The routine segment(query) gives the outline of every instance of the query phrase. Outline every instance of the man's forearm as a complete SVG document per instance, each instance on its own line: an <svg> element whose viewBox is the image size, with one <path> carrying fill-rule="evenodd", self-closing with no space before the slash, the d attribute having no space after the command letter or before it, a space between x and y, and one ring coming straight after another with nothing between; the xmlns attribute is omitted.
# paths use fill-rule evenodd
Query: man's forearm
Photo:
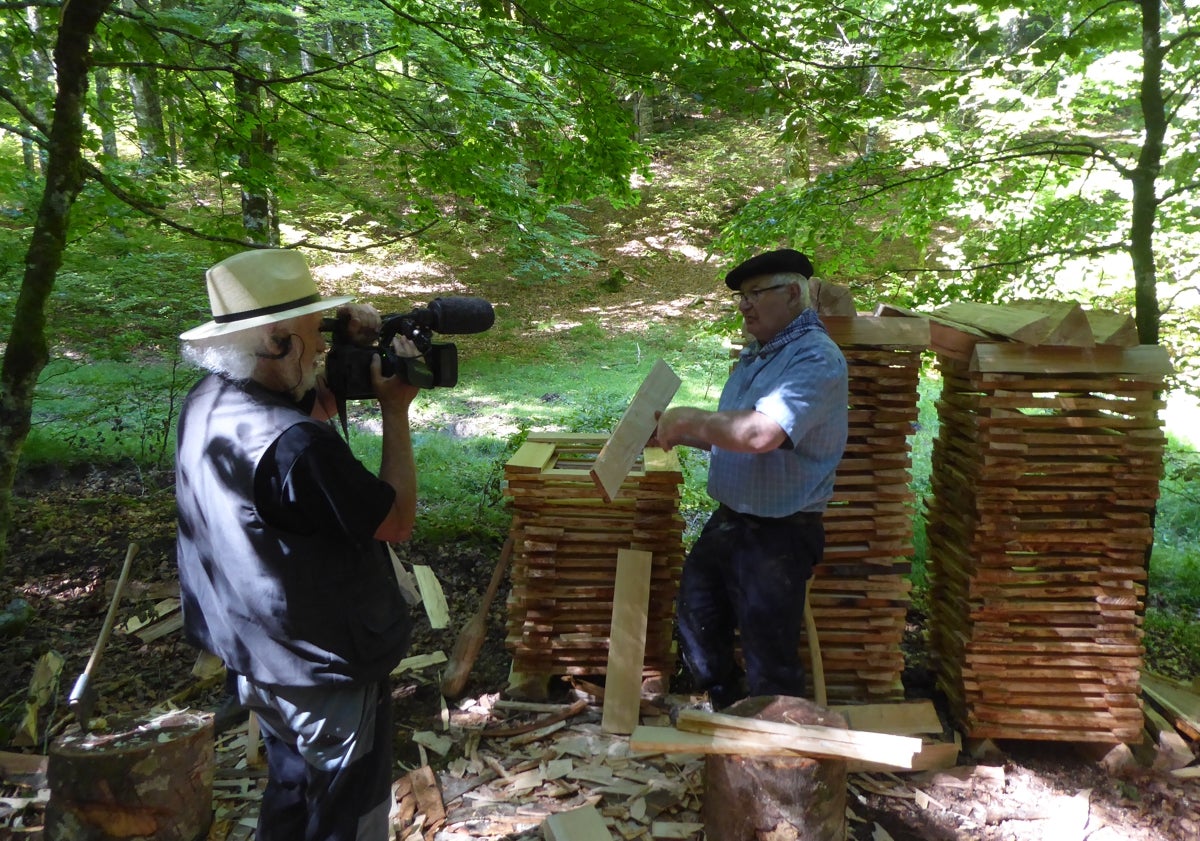
<svg viewBox="0 0 1200 841"><path fill-rule="evenodd" d="M674 411L678 413L672 418L674 425L671 436L675 443L707 449L715 446L728 451L745 452L765 452L778 448L787 437L779 425L760 413L750 410L716 412L686 407Z"/></svg>
<svg viewBox="0 0 1200 841"><path fill-rule="evenodd" d="M396 496L392 510L380 530L386 529L389 536L381 538L392 541L406 540L410 537L415 523L417 494L415 460L413 451L409 418L407 407L390 411L385 410L383 416L382 454L379 478L395 489Z"/></svg>

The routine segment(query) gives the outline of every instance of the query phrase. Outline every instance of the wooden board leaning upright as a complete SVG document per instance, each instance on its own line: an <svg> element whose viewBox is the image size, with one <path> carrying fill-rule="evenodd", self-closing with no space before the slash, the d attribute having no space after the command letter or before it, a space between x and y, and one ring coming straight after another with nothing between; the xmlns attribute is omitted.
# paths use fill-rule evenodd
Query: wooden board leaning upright
<svg viewBox="0 0 1200 841"><path fill-rule="evenodd" d="M640 693L642 681L653 557L650 552L625 549L619 549L617 563L608 661L603 709L602 728L605 732L628 735L638 726L640 711Z"/></svg>
<svg viewBox="0 0 1200 841"><path fill-rule="evenodd" d="M680 379L665 362L659 359L654 365L598 455L590 474L607 503L612 501L656 426L655 413L663 411L673 398L680 384Z"/></svg>

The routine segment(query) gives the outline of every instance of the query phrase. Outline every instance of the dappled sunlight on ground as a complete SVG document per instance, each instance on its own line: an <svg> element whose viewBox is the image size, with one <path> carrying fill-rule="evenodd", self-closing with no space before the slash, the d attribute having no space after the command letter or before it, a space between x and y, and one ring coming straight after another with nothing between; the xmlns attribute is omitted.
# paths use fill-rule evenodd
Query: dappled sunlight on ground
<svg viewBox="0 0 1200 841"><path fill-rule="evenodd" d="M704 249L691 244L678 234L673 234L664 236L650 236L640 239L632 239L614 248L616 252L629 257L644 257L652 253L664 253L674 256L679 256L687 260L697 263L704 263L709 257L708 252Z"/></svg>
<svg viewBox="0 0 1200 841"><path fill-rule="evenodd" d="M641 333L650 325L685 316L694 317L700 312L711 311L718 316L725 305L718 296L692 294L667 300L637 299L623 301L618 304L582 308L580 312L593 317L604 327L616 332Z"/></svg>
<svg viewBox="0 0 1200 841"><path fill-rule="evenodd" d="M427 298L442 295L465 294L465 285L454 278L452 269L427 261L398 261L380 262L359 260L344 260L339 262L315 267L313 271L319 282L337 289L350 289L360 297L382 296L412 298Z"/></svg>

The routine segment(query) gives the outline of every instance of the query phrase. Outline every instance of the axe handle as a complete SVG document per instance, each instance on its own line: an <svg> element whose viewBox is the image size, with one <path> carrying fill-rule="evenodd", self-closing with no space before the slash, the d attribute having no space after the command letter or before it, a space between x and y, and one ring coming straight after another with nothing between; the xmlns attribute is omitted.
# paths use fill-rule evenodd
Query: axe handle
<svg viewBox="0 0 1200 841"><path fill-rule="evenodd" d="M510 535L506 540L490 582L475 613L462 629L453 648L440 687L444 697L454 699L461 693L480 650L486 633L486 622L490 606L502 581L513 551L513 540Z"/></svg>
<svg viewBox="0 0 1200 841"><path fill-rule="evenodd" d="M98 665L111 633L124 586L130 571L133 560L139 549L139 545L135 542L130 544L106 615L98 639L83 673L78 678L68 699L68 706L75 712L82 726L91 716L91 704L94 699L89 686L91 677Z"/></svg>

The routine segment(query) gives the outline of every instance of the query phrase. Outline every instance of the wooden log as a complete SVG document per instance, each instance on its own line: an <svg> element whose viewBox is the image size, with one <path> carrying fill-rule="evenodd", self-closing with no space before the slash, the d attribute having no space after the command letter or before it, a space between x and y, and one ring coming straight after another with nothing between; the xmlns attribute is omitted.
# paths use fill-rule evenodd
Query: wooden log
<svg viewBox="0 0 1200 841"><path fill-rule="evenodd" d="M46 841L104 841L142 837L165 841L192 841L205 837L212 822L214 759L213 716L179 711L150 719L119 722L104 732L84 733L74 727L51 745L48 761L49 800L45 820Z"/></svg>
<svg viewBox="0 0 1200 841"><path fill-rule="evenodd" d="M723 841L754 841L765 838L788 839L792 841L841 841L846 837L845 810L847 768L845 760L804 757L761 757L713 754L706 757L705 793L702 811L706 837ZM725 714L768 721L844 728L844 720L838 715L799 698L772 696L745 699L729 708Z"/></svg>

